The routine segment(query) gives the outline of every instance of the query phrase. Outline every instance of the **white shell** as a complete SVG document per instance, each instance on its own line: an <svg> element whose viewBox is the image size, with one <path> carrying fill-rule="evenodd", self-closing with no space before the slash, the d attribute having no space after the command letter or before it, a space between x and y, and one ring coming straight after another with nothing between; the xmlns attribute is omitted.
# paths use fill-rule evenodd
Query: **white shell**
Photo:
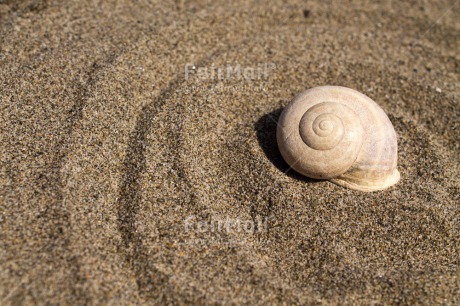
<svg viewBox="0 0 460 306"><path fill-rule="evenodd" d="M282 156L291 167L298 172L308 177L318 179L327 179L339 185L362 191L372 191L385 189L397 183L400 179L400 175L397 169L397 140L395 131L389 119L383 110L371 99L363 94L349 88L337 86L322 86L309 89L297 95L283 111L278 123L277 134L277 141Z"/></svg>

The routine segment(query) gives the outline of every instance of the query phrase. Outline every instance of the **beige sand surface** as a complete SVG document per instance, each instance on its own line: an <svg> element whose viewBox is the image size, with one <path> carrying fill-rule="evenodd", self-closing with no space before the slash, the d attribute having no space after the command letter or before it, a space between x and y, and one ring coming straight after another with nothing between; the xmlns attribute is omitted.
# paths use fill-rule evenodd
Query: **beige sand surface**
<svg viewBox="0 0 460 306"><path fill-rule="evenodd" d="M460 86L460 2L452 0L430 1L157 1L96 1L0 0L0 305L32 304L254 304L401 304L460 304L460 140L459 106ZM276 122L281 110L295 94L307 88L326 84L347 86L359 90L379 103L389 116L398 135L400 184L384 192L364 193L344 189L329 182L306 179L289 170L276 147ZM223 80L203 76L203 70L214 71L228 66L268 70L250 80L224 76ZM227 229L226 220L236 223ZM186 67L192 68L186 79Z"/></svg>

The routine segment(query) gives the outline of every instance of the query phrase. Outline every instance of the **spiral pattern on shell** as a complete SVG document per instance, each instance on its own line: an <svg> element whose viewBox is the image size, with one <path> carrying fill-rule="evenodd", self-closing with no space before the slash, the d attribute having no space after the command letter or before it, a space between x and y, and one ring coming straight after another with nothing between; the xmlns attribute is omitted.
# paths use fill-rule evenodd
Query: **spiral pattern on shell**
<svg viewBox="0 0 460 306"><path fill-rule="evenodd" d="M396 135L390 121L384 112L376 103L366 96L352 89L336 86L322 86L305 91L297 96L284 110L279 121L277 133L277 140L282 156L293 169L306 176L317 179L329 179L338 184L352 188L367 191L383 189L392 185L399 180L399 173L396 169L397 155L397 148Z"/></svg>

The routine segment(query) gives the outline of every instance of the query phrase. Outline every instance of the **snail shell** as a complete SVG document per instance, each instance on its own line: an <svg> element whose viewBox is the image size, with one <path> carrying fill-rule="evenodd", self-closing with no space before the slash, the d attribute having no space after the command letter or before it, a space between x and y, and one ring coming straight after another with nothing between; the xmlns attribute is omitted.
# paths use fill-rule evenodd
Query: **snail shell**
<svg viewBox="0 0 460 306"><path fill-rule="evenodd" d="M296 96L283 111L278 123L277 134L277 141L281 154L291 168L308 177L316 179L327 179L336 184L360 191L372 191L385 189L397 183L400 179L400 175L397 169L397 137L391 122L383 110L371 99L363 94L349 88L337 86L320 86L305 91Z"/></svg>

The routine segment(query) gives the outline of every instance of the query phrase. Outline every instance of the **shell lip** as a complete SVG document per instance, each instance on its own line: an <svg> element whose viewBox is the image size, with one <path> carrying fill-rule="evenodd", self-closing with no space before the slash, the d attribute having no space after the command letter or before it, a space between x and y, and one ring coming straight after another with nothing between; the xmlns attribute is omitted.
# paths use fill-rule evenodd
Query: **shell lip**
<svg viewBox="0 0 460 306"><path fill-rule="evenodd" d="M367 180L353 181L349 180L344 176L340 176L335 178L329 179L332 183L355 190L361 191L368 192L378 191L387 189L396 184L400 181L400 172L395 168L392 173L383 179L378 181L372 180Z"/></svg>

